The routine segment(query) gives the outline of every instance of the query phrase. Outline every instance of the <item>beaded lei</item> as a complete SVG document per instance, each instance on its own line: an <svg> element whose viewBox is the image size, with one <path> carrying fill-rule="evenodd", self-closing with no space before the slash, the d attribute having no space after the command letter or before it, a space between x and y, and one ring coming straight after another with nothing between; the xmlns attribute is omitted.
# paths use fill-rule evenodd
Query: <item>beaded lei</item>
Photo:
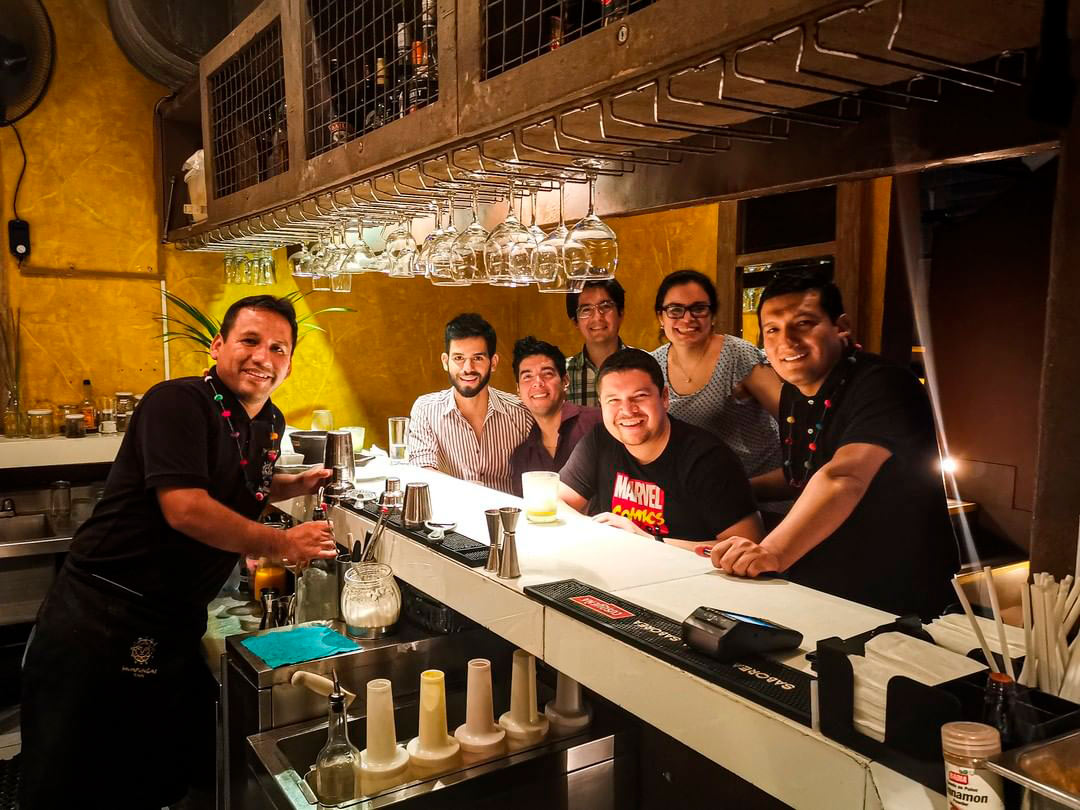
<svg viewBox="0 0 1080 810"><path fill-rule="evenodd" d="M789 485L800 490L806 483L814 470L813 462L820 438L828 418L835 411L839 398L843 393L853 365L856 361L855 351L846 356L847 368L838 382L827 391L821 390L814 396L805 400L807 405L812 409L820 398L821 404L820 414L814 420L811 410L810 426L805 430L807 455L802 465L802 477L796 480L792 458L796 443L796 424L795 412L798 396L793 400L789 414L786 418L787 434L782 443L784 476ZM855 349L862 349L857 343Z"/></svg>
<svg viewBox="0 0 1080 810"><path fill-rule="evenodd" d="M270 435L271 445L265 450L260 472L260 482L253 494L256 500L260 502L264 501L269 494L273 473L274 463L278 456L277 445L273 444L279 439L279 433L272 431ZM239 441L239 433L235 428L231 419L232 413L223 403L223 396L214 386L213 377L208 370L204 370L203 375L204 380L210 387L214 401L221 410L222 415L226 422L230 435L236 444L240 460L241 469L249 465ZM245 472L245 483L251 488Z"/></svg>

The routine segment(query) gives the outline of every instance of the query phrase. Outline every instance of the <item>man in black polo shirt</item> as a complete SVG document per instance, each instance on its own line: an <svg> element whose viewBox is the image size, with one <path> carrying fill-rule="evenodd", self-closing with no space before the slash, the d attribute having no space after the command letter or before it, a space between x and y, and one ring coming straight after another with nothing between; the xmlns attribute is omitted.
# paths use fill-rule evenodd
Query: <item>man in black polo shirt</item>
<svg viewBox="0 0 1080 810"><path fill-rule="evenodd" d="M243 552L302 560L334 556L335 546L329 522L309 522L283 532L255 522L269 501L313 492L329 472L315 469L294 477L272 473L285 421L269 397L288 375L298 327L291 302L266 295L240 299L229 308L210 352L218 364L205 375L163 382L149 389L133 416L95 512L77 532L67 559L42 608L23 664L21 806L38 810L104 802L128 808L158 808L182 798L188 788L213 789L215 749L213 698L217 689L201 656L200 639L205 630L206 610Z"/></svg>
<svg viewBox="0 0 1080 810"><path fill-rule="evenodd" d="M808 274L779 275L762 293L758 310L766 354L783 381L779 415L784 465L760 478L759 497L798 498L785 519L759 543L752 538L731 538L713 547L713 563L728 573L749 576L782 571L793 581L894 613L919 613L924 619L937 615L948 601L949 576L959 567L956 544L949 520L931 409L924 390L913 374L853 347L848 320L836 285Z"/></svg>
<svg viewBox="0 0 1080 810"><path fill-rule="evenodd" d="M658 361L640 349L624 348L611 355L598 370L596 381L603 421L580 441L561 472L560 498L574 509L594 515L597 521L688 548L695 548L699 541L713 541L733 535L761 537L760 520L745 472L734 453L712 434L667 415L668 394Z"/></svg>

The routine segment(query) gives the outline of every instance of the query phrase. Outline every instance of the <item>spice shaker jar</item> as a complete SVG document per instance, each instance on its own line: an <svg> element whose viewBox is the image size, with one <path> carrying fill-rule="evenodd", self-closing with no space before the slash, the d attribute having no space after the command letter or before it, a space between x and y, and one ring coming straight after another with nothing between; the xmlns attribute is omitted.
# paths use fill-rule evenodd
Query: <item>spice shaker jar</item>
<svg viewBox="0 0 1080 810"><path fill-rule="evenodd" d="M341 602L341 610L349 636L362 638L377 638L396 632L401 609L401 594L390 567L381 563L351 564L345 574Z"/></svg>
<svg viewBox="0 0 1080 810"><path fill-rule="evenodd" d="M1001 752L1000 732L995 728L982 723L966 722L951 722L943 725L941 730L946 780L946 795L950 807L961 808L978 807L984 810L1004 810L1002 777L985 767L985 760Z"/></svg>

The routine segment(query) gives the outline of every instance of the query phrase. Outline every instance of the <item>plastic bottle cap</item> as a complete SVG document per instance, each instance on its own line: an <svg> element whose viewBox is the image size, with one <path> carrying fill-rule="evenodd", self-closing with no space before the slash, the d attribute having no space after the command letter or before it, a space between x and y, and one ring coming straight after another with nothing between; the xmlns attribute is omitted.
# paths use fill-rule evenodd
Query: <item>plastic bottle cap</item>
<svg viewBox="0 0 1080 810"><path fill-rule="evenodd" d="M994 727L980 723L959 721L944 724L941 729L943 752L957 756L983 759L1001 752L1000 732Z"/></svg>

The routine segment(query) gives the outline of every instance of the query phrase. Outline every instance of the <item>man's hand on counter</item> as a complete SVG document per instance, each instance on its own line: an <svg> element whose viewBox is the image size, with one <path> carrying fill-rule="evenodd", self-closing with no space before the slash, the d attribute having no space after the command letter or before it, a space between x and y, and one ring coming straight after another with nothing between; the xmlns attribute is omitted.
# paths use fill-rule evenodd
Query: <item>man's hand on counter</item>
<svg viewBox="0 0 1080 810"><path fill-rule="evenodd" d="M610 512L605 512L592 517L595 522L616 527L632 533L647 537L652 537L641 529L627 517Z"/></svg>
<svg viewBox="0 0 1080 810"><path fill-rule="evenodd" d="M712 547L710 556L714 566L721 569L726 573L738 576L755 577L765 573L778 572L782 570L780 558L761 544L745 537L731 536L717 543Z"/></svg>
<svg viewBox="0 0 1080 810"><path fill-rule="evenodd" d="M275 501L316 493L319 487L324 485L332 475L332 471L323 467L316 467L297 474L275 474L271 482L270 500Z"/></svg>

